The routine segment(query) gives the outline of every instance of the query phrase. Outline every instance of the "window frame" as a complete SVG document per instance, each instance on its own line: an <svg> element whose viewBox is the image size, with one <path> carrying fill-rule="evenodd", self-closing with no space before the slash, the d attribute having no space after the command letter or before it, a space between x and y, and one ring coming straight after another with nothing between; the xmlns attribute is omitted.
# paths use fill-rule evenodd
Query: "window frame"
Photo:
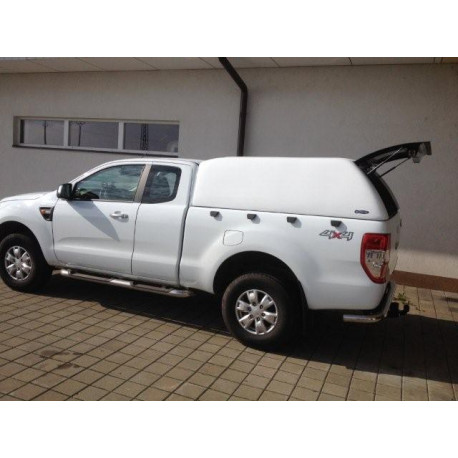
<svg viewBox="0 0 458 458"><path fill-rule="evenodd" d="M63 130L62 134L65 138L65 128L66 130L65 121L61 119L46 117L38 117L40 118L34 117L35 118L27 117L21 117L16 120L17 126L17 130L15 138L20 145L33 145L40 148L61 148L64 144L62 141L62 145L38 144L40 143L34 144L21 142L22 137L24 133L22 129L23 125L23 121L40 121L45 122L49 121L56 122L63 122Z"/></svg>
<svg viewBox="0 0 458 458"><path fill-rule="evenodd" d="M149 125L158 125L177 126L178 128L177 146L178 150L177 152L172 152L162 151L162 153L170 154L174 154L178 155L179 151L179 140L180 136L179 134L180 128L180 124L176 122L168 122L164 121L160 122L149 122L129 121L125 120L119 124L119 128L124 130L119 136L119 141L118 146L125 151L136 151L140 153L152 151L156 151L154 150L131 149L125 148L126 138L126 132L128 124L135 124L140 125L144 124Z"/></svg>
<svg viewBox="0 0 458 458"><path fill-rule="evenodd" d="M182 173L182 169L180 167L173 165L152 164L147 172L145 180L141 197L141 204L150 205L154 205L172 202L176 199L178 192L181 180ZM153 202L145 202L146 185L151 174L158 170L163 170L165 169L172 170L170 169L177 170L177 179L175 183L173 192L170 197L164 200Z"/></svg>
<svg viewBox="0 0 458 458"><path fill-rule="evenodd" d="M71 201L78 202L105 202L132 203L140 203L144 192L144 185L149 172L149 168L147 164L143 163L128 163L124 164L116 164L96 170L95 172L89 175L83 177L79 180L72 183L72 194ZM138 183L136 191L133 200L106 199L83 199L74 197L75 189L78 184L101 172L114 168L119 167L124 167L127 166L139 166L143 167L140 174ZM144 177L146 172L146 178Z"/></svg>
<svg viewBox="0 0 458 458"><path fill-rule="evenodd" d="M106 150L119 149L119 136L120 136L119 132L120 126L118 121L114 121L98 120L97 121L91 120L69 119L64 121L64 126L67 125L68 134L64 133L64 142L69 148L76 149L81 149L79 148L87 149L102 150ZM71 131L71 123L77 124L78 122L85 123L90 123L94 124L101 123L109 123L115 125L117 129L115 140L116 142L116 148L90 147L92 146L78 146L70 144L72 138Z"/></svg>
<svg viewBox="0 0 458 458"><path fill-rule="evenodd" d="M179 157L180 147L180 131L181 123L177 121L159 120L161 121L149 120L127 119L89 118L38 116L15 116L13 123L14 127L13 132L13 147L54 150L107 153L140 156ZM154 124L172 124L178 126L178 152L170 152L146 150L134 150L124 149L125 133L125 123ZM70 122L78 122L76 121L91 122L113 122L118 124L118 139L116 148L105 148L72 146L69 144L70 138ZM64 121L63 137L63 141L62 145L46 145L23 143L21 141L21 122L26 120L43 121Z"/></svg>

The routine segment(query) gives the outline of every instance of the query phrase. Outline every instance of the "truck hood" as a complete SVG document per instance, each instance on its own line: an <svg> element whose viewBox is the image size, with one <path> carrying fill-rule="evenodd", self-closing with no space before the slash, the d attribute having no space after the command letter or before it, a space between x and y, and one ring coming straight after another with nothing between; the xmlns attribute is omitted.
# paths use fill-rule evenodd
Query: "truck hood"
<svg viewBox="0 0 458 458"><path fill-rule="evenodd" d="M3 199L0 200L0 202L12 201L23 200L35 200L49 193L50 192L36 192L34 193L30 193L7 197Z"/></svg>

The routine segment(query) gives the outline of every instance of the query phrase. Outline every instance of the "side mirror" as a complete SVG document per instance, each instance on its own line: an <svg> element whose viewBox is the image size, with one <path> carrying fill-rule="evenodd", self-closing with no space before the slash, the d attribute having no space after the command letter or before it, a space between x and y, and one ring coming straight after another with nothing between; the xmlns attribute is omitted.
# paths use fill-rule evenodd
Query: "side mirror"
<svg viewBox="0 0 458 458"><path fill-rule="evenodd" d="M71 200L72 194L72 184L68 183L66 183L59 186L57 192L57 197L66 200Z"/></svg>

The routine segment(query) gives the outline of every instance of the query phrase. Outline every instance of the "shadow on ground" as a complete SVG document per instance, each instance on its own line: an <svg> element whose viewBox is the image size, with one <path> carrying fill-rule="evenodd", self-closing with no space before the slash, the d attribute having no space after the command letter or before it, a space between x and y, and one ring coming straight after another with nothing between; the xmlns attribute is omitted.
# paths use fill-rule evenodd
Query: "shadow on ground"
<svg viewBox="0 0 458 458"><path fill-rule="evenodd" d="M349 369L389 375L396 375L416 379L458 384L458 330L455 321L414 314L369 325L343 323L339 315L315 313L310 317L302 338L283 354L299 359L343 366ZM55 276L48 285L40 294L47 297L96 302L107 308L170 322L179 323L184 326L206 330L219 334L228 335L221 317L219 306L212 296L202 294L186 299L179 299L72 280Z"/></svg>

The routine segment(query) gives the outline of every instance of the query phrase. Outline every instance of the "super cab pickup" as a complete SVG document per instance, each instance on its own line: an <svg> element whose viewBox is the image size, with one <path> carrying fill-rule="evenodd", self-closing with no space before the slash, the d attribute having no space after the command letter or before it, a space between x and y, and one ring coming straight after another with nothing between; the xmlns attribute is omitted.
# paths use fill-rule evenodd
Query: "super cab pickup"
<svg viewBox="0 0 458 458"><path fill-rule="evenodd" d="M51 192L29 194L6 198L0 201L0 276L12 289L31 292L43 287L53 271L68 277L184 298L199 290L216 295L221 299L223 320L233 335L246 344L264 348L278 346L296 334L308 310L339 310L347 322L376 322L388 314L394 290L390 276L395 267L400 239L401 218L397 202L382 176L381 168L391 167L386 173L409 159L418 162L432 151L429 141L398 145L375 152L356 161L342 158L276 158L230 157L200 161L177 159L139 158L110 162L96 168Z"/></svg>

